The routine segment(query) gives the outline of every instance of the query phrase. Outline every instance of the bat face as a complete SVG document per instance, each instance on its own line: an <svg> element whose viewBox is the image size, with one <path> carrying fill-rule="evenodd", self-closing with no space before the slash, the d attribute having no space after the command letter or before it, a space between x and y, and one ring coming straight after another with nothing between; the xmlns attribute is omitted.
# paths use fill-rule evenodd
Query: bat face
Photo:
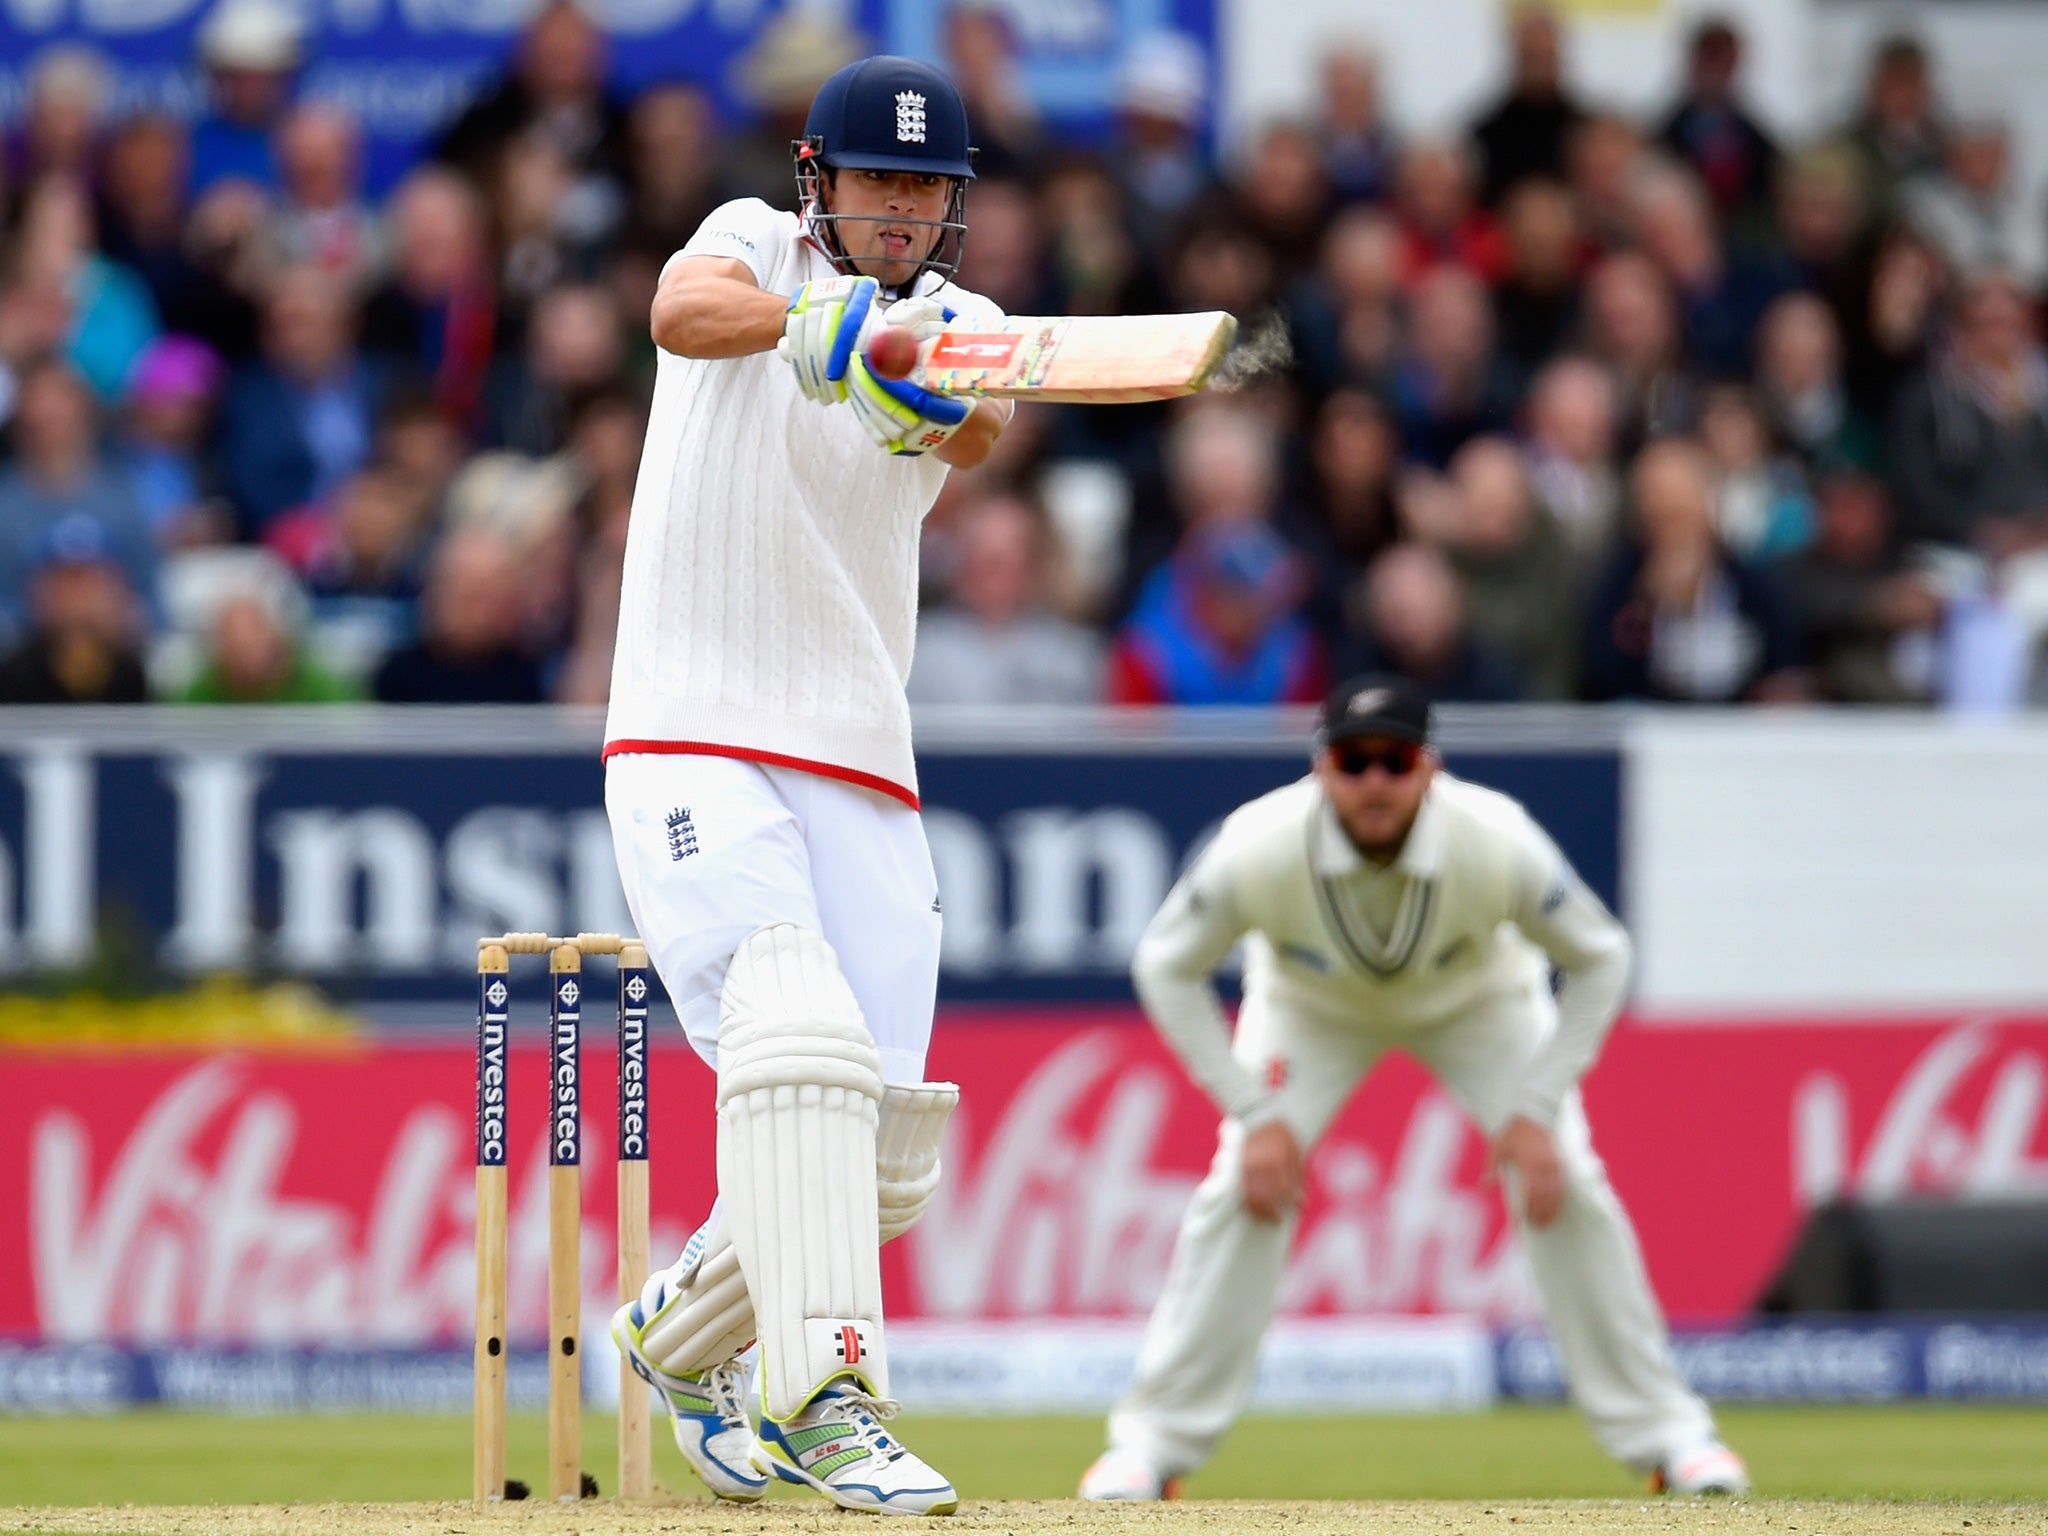
<svg viewBox="0 0 2048 1536"><path fill-rule="evenodd" d="M1010 317L1001 328L982 332L948 331L929 341L916 378L927 388L954 395L1017 397L1051 402L1122 403L1165 399L1196 392L1207 384L1235 335L1236 319L1225 312L1144 316Z"/></svg>

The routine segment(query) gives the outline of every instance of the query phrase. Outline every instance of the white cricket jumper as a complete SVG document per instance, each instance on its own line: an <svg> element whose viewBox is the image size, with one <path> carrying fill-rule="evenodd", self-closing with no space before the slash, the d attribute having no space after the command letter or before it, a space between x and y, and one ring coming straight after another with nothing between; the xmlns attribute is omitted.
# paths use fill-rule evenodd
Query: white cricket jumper
<svg viewBox="0 0 2048 1536"><path fill-rule="evenodd" d="M931 456L891 456L874 445L850 410L805 399L788 364L773 351L725 360L690 359L663 351L631 514L604 753L703 753L819 772L918 804L906 685L916 627L919 527L944 482L948 467ZM785 296L836 271L796 215L748 198L719 207L675 257L717 256L743 261L763 289ZM987 300L927 273L916 288L961 313L999 321L1001 312Z"/></svg>

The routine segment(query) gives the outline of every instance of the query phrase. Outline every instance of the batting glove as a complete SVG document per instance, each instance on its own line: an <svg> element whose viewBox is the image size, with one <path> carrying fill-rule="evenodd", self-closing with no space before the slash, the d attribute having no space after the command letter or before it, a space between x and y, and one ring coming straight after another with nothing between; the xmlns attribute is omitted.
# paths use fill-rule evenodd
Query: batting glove
<svg viewBox="0 0 2048 1536"><path fill-rule="evenodd" d="M847 402L874 442L892 454L910 456L925 454L943 445L963 424L973 409L973 401L938 394L906 380L887 380L876 375L868 368L864 356L855 356L847 371Z"/></svg>
<svg viewBox="0 0 2048 1536"><path fill-rule="evenodd" d="M848 368L874 329L883 322L876 279L863 276L844 276L807 283L796 292L789 305L778 354L792 366L803 395L826 405L846 400Z"/></svg>

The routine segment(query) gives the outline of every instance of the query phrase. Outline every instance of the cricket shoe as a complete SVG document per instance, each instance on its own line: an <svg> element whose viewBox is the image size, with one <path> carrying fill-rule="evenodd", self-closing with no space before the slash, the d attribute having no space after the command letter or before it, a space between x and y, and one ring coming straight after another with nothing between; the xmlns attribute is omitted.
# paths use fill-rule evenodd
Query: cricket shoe
<svg viewBox="0 0 2048 1536"><path fill-rule="evenodd" d="M1683 1496L1721 1495L1740 1496L1750 1492L1751 1484L1744 1464L1733 1452L1716 1440L1709 1440L1668 1458L1651 1474L1652 1491Z"/></svg>
<svg viewBox="0 0 2048 1536"><path fill-rule="evenodd" d="M871 1396L841 1378L785 1423L763 1418L755 1452L755 1466L786 1481L815 1488L844 1509L907 1515L946 1515L958 1509L958 1494L948 1480L911 1452L883 1428L883 1421L896 1414L897 1403Z"/></svg>
<svg viewBox="0 0 2048 1536"><path fill-rule="evenodd" d="M1180 1492L1178 1480L1164 1477L1139 1455L1130 1449L1111 1446L1084 1472L1078 1495L1085 1501L1153 1501L1178 1498Z"/></svg>
<svg viewBox="0 0 2048 1536"><path fill-rule="evenodd" d="M738 1502L755 1502L766 1494L770 1482L753 1464L755 1437L746 1409L748 1376L737 1359L698 1373L674 1374L659 1368L642 1350L647 1321L639 1298L618 1308L612 1323L613 1338L633 1369L662 1398L671 1416L675 1441L685 1460L717 1498Z"/></svg>

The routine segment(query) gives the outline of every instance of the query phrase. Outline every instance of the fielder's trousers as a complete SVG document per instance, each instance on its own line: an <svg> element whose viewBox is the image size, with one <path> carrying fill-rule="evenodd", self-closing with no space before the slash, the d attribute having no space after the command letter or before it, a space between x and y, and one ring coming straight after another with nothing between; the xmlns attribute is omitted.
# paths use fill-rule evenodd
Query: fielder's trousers
<svg viewBox="0 0 2048 1536"><path fill-rule="evenodd" d="M1646 1469L1714 1434L1710 1411L1678 1375L1632 1228L1595 1153L1578 1093L1570 1094L1554 1127L1567 1186L1563 1210L1541 1231L1521 1222L1519 1193L1509 1180L1506 1189L1574 1398L1602 1447L1619 1460ZM1135 1382L1110 1417L1110 1442L1141 1454L1165 1476L1179 1476L1202 1465L1241 1410L1253 1383L1260 1342L1273 1312L1296 1222L1260 1223L1242 1205L1240 1168L1243 1127L1225 1119L1213 1164L1186 1211L1162 1296L1150 1320ZM1264 1081L1273 1062L1285 1063L1280 1109L1306 1155L1383 1051L1396 1043L1417 1057L1489 1136L1508 1120L1525 1066L1555 1026L1555 1011L1546 991L1502 999L1429 1032L1392 1039L1359 1028L1288 1017L1250 996L1238 1021L1234 1052Z"/></svg>

